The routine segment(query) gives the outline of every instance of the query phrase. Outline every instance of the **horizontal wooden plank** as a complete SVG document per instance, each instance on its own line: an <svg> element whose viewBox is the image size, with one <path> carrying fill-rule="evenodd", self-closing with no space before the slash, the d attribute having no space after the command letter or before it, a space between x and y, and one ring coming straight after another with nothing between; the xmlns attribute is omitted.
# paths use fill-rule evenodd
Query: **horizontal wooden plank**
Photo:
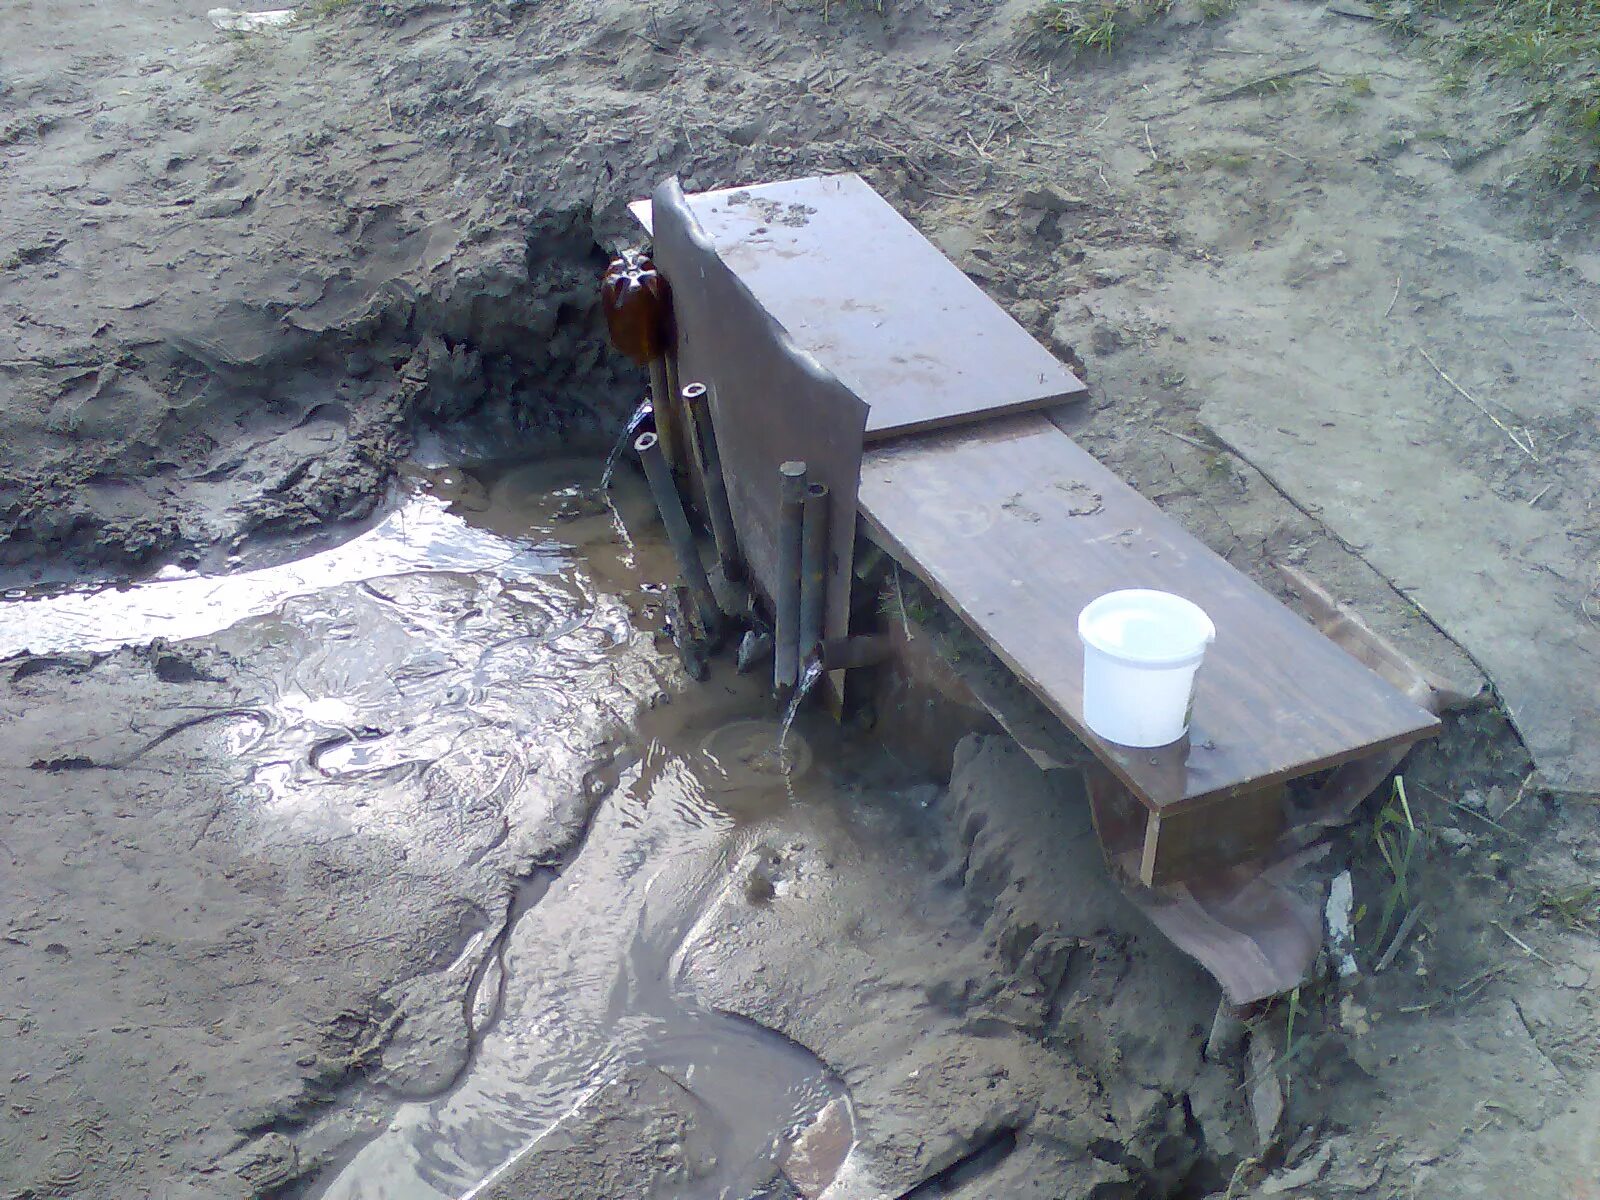
<svg viewBox="0 0 1600 1200"><path fill-rule="evenodd" d="M795 342L868 405L867 441L1043 407L1082 396L1086 387L859 176L840 174L690 195L689 206L720 257ZM633 206L636 217L650 226L648 201Z"/></svg>
<svg viewBox="0 0 1600 1200"><path fill-rule="evenodd" d="M868 528L904 565L926 581L1149 808L1168 810L1254 789L1427 736L1439 722L1351 657L1122 482L1041 415L1034 414L872 447L863 461L858 504ZM1142 751L1107 743L1090 733L1082 719L1082 647L1076 631L1076 614L1096 595L1131 586L1176 592L1205 608L1219 632L1199 674L1190 738L1169 747Z"/></svg>

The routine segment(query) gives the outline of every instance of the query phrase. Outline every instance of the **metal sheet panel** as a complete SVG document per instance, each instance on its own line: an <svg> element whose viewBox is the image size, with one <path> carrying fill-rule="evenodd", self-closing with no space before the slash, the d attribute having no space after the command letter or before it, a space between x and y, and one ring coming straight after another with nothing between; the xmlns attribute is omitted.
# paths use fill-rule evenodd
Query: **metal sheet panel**
<svg viewBox="0 0 1600 1200"><path fill-rule="evenodd" d="M830 487L830 551L825 628L829 638L847 635L851 572L856 523L856 499L868 406L791 339L723 260L699 223L676 180L668 180L654 194L654 260L672 288L679 379L706 383L732 513L742 553L755 583L770 601L777 579L778 467L785 459L805 460L810 480Z"/></svg>

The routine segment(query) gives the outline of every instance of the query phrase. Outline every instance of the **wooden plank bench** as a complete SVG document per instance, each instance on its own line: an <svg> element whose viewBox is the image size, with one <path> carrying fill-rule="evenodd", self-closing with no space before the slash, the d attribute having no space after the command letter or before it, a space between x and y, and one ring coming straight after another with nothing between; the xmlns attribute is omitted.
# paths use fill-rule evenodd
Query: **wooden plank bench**
<svg viewBox="0 0 1600 1200"><path fill-rule="evenodd" d="M928 584L1097 756L1135 805L1101 805L1097 817L1108 854L1125 859L1135 877L1151 886L1196 876L1257 854L1273 842L1283 825L1282 783L1435 733L1439 721L1356 661L1120 480L1041 415L1030 415L873 447L863 459L857 506L871 535ZM1075 616L1095 596L1126 586L1157 588L1186 596L1206 609L1219 631L1199 673L1190 737L1154 750L1120 747L1097 737L1082 720L1082 649Z"/></svg>

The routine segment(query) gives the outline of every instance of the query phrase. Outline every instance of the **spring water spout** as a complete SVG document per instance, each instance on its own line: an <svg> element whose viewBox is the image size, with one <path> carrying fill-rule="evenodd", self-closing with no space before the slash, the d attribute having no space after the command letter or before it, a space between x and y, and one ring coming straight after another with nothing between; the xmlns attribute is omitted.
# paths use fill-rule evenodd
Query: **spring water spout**
<svg viewBox="0 0 1600 1200"><path fill-rule="evenodd" d="M632 444L633 438L640 428L653 414L653 407L650 400L646 399L637 407L608 457L604 466L599 486L602 492L608 489L618 462L625 449Z"/></svg>
<svg viewBox="0 0 1600 1200"><path fill-rule="evenodd" d="M782 721L778 741L779 760L782 761L787 740L792 726L805 699L826 672L826 668L821 655L816 655L808 662L794 690Z"/></svg>

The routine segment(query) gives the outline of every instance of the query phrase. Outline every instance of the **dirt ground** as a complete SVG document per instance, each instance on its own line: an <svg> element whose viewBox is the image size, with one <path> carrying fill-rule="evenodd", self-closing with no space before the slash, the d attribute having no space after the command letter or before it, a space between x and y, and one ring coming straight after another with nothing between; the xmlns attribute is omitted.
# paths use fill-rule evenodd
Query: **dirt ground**
<svg viewBox="0 0 1600 1200"><path fill-rule="evenodd" d="M1548 134L1500 83L1448 92L1377 23L1297 0L1175 7L1107 57L1076 60L1026 42L1026 2L835 3L329 0L281 34L223 35L198 3L23 0L7 8L0 57L0 563L15 586L261 561L350 531L385 506L422 427L445 425L466 450L608 441L640 386L597 336L593 283L611 247L638 240L623 206L672 172L691 190L837 169L859 171L1093 386L1092 400L1061 419L1075 437L1242 569L1281 592L1272 563L1300 564L1430 667L1470 685L1487 673L1514 718L1593 712L1600 279L1595 197L1547 190L1525 165ZM674 966L704 1003L779 1032L822 1060L852 1096L855 1146L827 1195L1600 1197L1600 819L1570 764L1595 761L1592 722L1529 738L1542 774L1491 695L1403 768L1420 832L1413 866L1397 880L1374 846L1382 798L1333 851L1353 863L1364 938L1397 884L1422 915L1393 962L1347 989L1319 983L1263 1017L1243 1058L1205 1062L1208 984L1073 856L1041 863L1026 832L1072 808L1072 780L1037 772L1000 739L963 742L954 779L930 795L886 787L878 825L749 824L734 872L796 902L761 906L738 888L705 897ZM467 574L386 599L361 589L182 645L8 661L2 695L0 1021L7 1046L0 1193L9 1197L315 1195L404 1100L450 1088L483 1039L470 1007L533 883L569 870L614 779L615 724L683 682L642 636L619 633L603 664L612 710L568 714L560 760L523 789L500 778L514 731L471 709L468 744L374 827L362 822L380 783L351 785L314 822L258 823L238 798L261 781L241 755L277 738L288 761L337 730L312 709L281 710L296 654L317 659L345 616L390 631L371 678L406 668L405 620L474 621L471 645L527 631L527 603ZM586 1103L516 1186L688 1195L706 1118L656 1075L631 1072ZM667 1115L635 1135L679 1148L583 1165L630 1136L628 1097L644 1094ZM1261 1138L1249 1097L1265 1073L1281 1080L1286 1116ZM450 679L486 669L473 659L440 674L433 706L453 713ZM362 690L330 667L301 698ZM1527 656L1503 618L1540 614Z"/></svg>

